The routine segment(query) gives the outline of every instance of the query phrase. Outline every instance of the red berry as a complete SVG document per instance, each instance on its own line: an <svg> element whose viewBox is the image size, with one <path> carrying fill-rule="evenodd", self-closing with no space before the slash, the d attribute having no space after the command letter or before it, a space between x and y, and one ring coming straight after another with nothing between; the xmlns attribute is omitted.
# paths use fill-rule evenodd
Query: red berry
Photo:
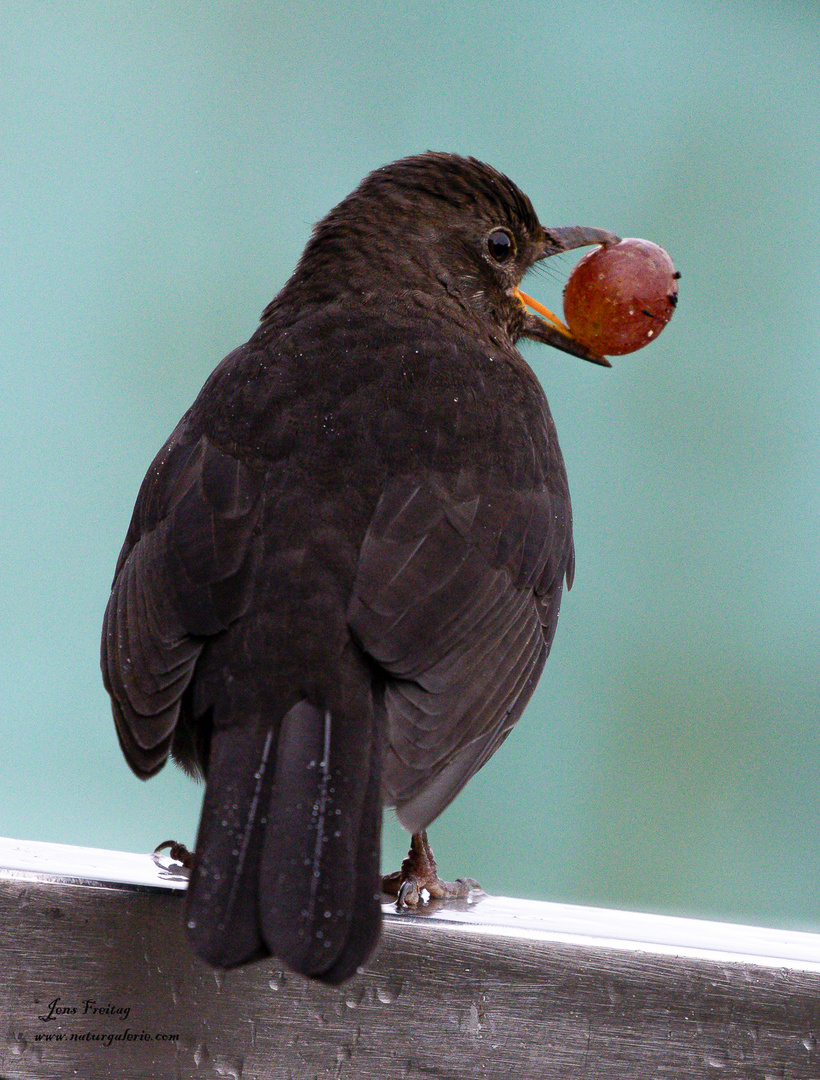
<svg viewBox="0 0 820 1080"><path fill-rule="evenodd" d="M627 237L616 244L602 246L585 255L578 263L568 279L563 296L565 319L575 338L601 355L621 355L640 349L655 338L672 317L677 299L677 274L671 259L664 249L646 240Z"/></svg>

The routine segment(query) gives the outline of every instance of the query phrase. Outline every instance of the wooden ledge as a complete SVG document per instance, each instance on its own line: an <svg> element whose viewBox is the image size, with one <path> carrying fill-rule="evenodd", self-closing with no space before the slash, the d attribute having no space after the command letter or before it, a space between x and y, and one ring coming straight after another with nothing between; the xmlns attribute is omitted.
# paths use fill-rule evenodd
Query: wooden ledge
<svg viewBox="0 0 820 1080"><path fill-rule="evenodd" d="M820 1071L820 935L494 897L473 904L400 915L387 904L383 943L371 965L342 988L321 987L287 973L268 961L225 973L213 971L192 956L182 934L182 877L149 856L0 839L0 1078L112 1077L118 1080L230 1076L244 1080L266 1077L468 1078L606 1078L780 1078L818 1080Z"/></svg>

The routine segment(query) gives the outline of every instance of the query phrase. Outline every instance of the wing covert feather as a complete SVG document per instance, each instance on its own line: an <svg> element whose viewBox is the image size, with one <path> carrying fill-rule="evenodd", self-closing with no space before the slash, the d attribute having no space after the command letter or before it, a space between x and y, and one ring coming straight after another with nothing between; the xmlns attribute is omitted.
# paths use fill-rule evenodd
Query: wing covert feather
<svg viewBox="0 0 820 1080"><path fill-rule="evenodd" d="M125 756L139 777L154 775L168 757L184 694L207 637L225 629L247 606L258 550L253 537L262 478L211 444L204 435L191 444L181 441L181 424L156 458L142 486L119 562L104 619L101 658L104 683L112 698L116 727Z"/></svg>
<svg viewBox="0 0 820 1080"><path fill-rule="evenodd" d="M384 783L386 796L406 826L415 831L428 825L490 756L520 716L536 684L552 640L565 576L572 563L571 517L565 488L518 491L493 490L483 478L463 472L453 479L436 476L395 478L386 485L363 543L348 617L352 630L367 652L389 673L385 694L388 738Z"/></svg>

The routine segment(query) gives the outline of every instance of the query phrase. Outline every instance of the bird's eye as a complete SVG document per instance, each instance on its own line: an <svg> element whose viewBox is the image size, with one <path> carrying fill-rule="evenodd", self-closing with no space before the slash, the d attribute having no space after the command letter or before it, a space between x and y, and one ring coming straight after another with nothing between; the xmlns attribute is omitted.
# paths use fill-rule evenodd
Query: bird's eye
<svg viewBox="0 0 820 1080"><path fill-rule="evenodd" d="M499 263L503 263L509 260L515 251L515 245L511 234L505 230L497 229L491 232L487 239L487 248L489 253L494 260Z"/></svg>

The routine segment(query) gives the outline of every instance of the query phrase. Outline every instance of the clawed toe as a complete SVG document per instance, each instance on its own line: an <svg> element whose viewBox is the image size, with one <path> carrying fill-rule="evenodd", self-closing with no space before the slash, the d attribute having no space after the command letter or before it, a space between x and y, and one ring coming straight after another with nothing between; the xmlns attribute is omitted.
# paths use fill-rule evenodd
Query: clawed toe
<svg viewBox="0 0 820 1080"><path fill-rule="evenodd" d="M157 856L167 848L169 857L173 862L179 863L187 869L191 869L193 865L194 853L189 850L185 845L175 841L167 840L158 845L152 855Z"/></svg>
<svg viewBox="0 0 820 1080"><path fill-rule="evenodd" d="M397 907L416 907L429 900L464 899L481 890L477 882L468 878L462 878L452 882L444 881L438 876L436 863L425 831L412 835L410 852L402 864L401 870L384 877L382 881L383 892L396 898Z"/></svg>

